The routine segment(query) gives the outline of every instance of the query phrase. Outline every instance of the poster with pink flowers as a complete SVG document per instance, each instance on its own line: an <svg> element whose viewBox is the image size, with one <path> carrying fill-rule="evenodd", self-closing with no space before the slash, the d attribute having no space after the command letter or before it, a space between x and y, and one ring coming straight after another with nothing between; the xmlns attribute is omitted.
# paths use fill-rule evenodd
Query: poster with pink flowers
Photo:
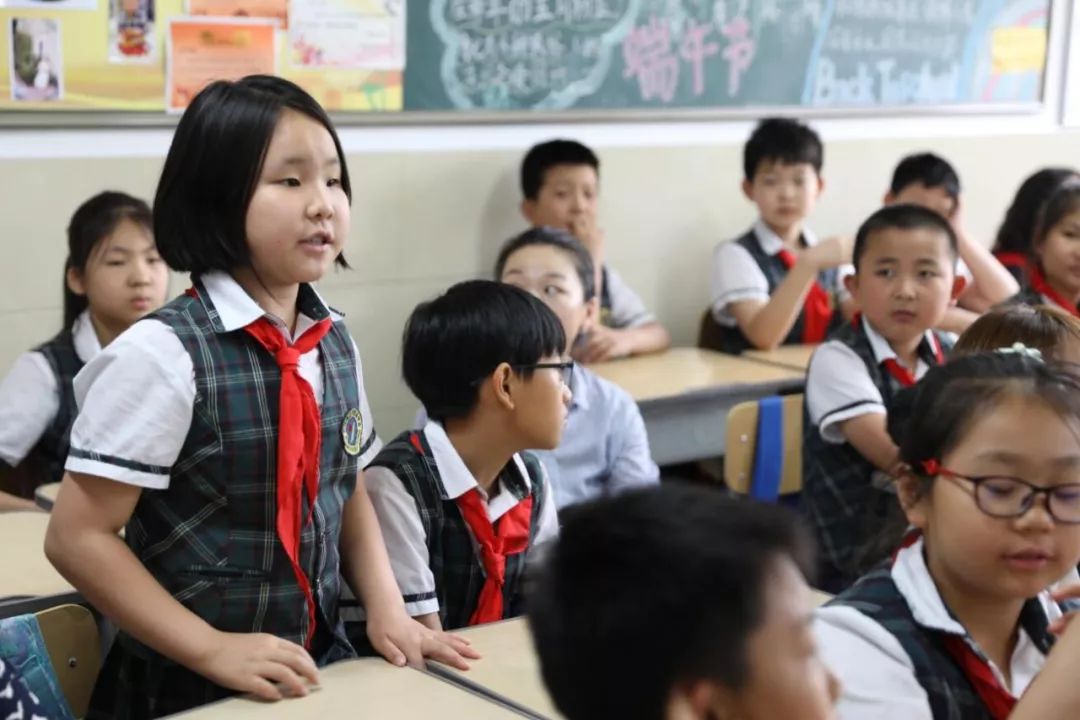
<svg viewBox="0 0 1080 720"><path fill-rule="evenodd" d="M289 56L291 67L308 69L321 68L376 70L402 70L405 65L405 0L291 0L289 32Z"/></svg>

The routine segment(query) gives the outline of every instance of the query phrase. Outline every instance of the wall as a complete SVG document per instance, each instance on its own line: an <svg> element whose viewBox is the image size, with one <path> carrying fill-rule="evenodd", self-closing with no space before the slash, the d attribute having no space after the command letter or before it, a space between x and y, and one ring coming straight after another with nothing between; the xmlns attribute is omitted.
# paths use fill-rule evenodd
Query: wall
<svg viewBox="0 0 1080 720"><path fill-rule="evenodd" d="M565 133L565 128L532 128L510 132L513 141L479 143L483 149L467 149L436 138L456 136L452 130L412 128L410 138L427 137L422 151L394 139L395 133L354 129L345 130L355 194L349 256L355 270L327 277L322 291L345 314L364 358L366 382L380 431L385 437L402 429L415 411L415 403L399 380L399 337L405 318L415 304L457 280L489 272L499 242L521 228L516 177L519 148L533 139ZM708 266L714 244L742 232L753 219L753 207L740 196L741 140L748 125L719 125L712 140L705 126L658 125L647 143L629 144L619 128L577 127L578 134L599 145L603 164L602 223L608 233L608 258L671 328L676 344L693 344L699 315L708 302ZM67 148L37 136L9 132L0 137L0 281L5 290L0 296L0 372L5 372L18 353L55 332L59 323L65 222L84 198L106 187L151 197L168 136L166 131L144 131L111 150L92 143ZM892 121L886 130L867 120L827 125L826 190L811 223L819 234L850 233L879 202L895 161L905 153L930 148L952 159L963 177L965 213L972 235L989 241L1017 185L1028 172L1047 164L1080 164L1080 134L1057 130L1055 125L1028 118L1013 128L1005 121L955 119L936 126L933 121ZM187 285L178 277L171 288L178 293ZM79 134L61 134L69 146ZM125 157L127 145L138 151Z"/></svg>

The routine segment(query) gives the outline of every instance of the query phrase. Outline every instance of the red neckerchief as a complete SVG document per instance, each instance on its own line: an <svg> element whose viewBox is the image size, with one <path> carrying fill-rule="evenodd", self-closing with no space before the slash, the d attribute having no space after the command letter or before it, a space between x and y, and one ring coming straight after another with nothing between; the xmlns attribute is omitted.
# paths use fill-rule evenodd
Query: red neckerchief
<svg viewBox="0 0 1080 720"><path fill-rule="evenodd" d="M1027 255L1019 252L1003 251L1004 252L995 253L994 257L1004 266L1018 269L1025 273L1029 273L1029 259Z"/></svg>
<svg viewBox="0 0 1080 720"><path fill-rule="evenodd" d="M917 382L914 372L901 365L895 357L884 360L881 364L891 376L899 382L902 387L913 387ZM930 343L936 364L940 365L944 364L945 358L940 342L936 334L931 331L930 336ZM852 320L854 326L858 328L862 320L862 313L856 313Z"/></svg>
<svg viewBox="0 0 1080 720"><path fill-rule="evenodd" d="M804 301L802 342L808 344L817 344L824 341L828 332L834 312L830 296L815 278ZM776 255L790 272L797 259L792 251L782 248Z"/></svg>
<svg viewBox="0 0 1080 720"><path fill-rule="evenodd" d="M1080 317L1080 311L1075 303L1071 302L1055 290L1049 285L1040 269L1036 267L1030 268L1029 281L1032 289L1049 299L1056 305L1065 310L1075 317Z"/></svg>

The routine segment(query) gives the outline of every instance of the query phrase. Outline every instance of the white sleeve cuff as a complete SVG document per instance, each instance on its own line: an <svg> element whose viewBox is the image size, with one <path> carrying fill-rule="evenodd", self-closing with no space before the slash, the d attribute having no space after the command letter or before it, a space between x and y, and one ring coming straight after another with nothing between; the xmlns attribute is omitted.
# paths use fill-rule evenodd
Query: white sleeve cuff
<svg viewBox="0 0 1080 720"><path fill-rule="evenodd" d="M842 408L825 414L819 426L822 439L829 443L839 445L848 442L839 427L848 420L868 414L887 414L887 410L881 403L874 401L863 401L851 406Z"/></svg>
<svg viewBox="0 0 1080 720"><path fill-rule="evenodd" d="M163 490L169 486L170 475L167 467L164 474L157 472L158 468L108 457L71 448L69 456L65 464L65 470L72 472L92 475L147 489ZM124 465L116 464L123 461Z"/></svg>

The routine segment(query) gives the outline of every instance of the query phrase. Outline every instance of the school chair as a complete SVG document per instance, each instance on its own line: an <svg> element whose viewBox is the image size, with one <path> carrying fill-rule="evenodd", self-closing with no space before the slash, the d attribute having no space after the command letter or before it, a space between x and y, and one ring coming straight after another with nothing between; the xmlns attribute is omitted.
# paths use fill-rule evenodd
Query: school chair
<svg viewBox="0 0 1080 720"><path fill-rule="evenodd" d="M17 667L29 688L38 699L46 717L62 720L72 720L86 716L92 691L101 667L101 650L96 620L88 608L79 605L64 604L36 613L0 619L0 656Z"/></svg>
<svg viewBox="0 0 1080 720"><path fill-rule="evenodd" d="M732 408L728 415L724 479L729 489L733 492L768 502L776 502L780 497L796 495L802 490L803 394L767 397L757 401L741 403Z"/></svg>

